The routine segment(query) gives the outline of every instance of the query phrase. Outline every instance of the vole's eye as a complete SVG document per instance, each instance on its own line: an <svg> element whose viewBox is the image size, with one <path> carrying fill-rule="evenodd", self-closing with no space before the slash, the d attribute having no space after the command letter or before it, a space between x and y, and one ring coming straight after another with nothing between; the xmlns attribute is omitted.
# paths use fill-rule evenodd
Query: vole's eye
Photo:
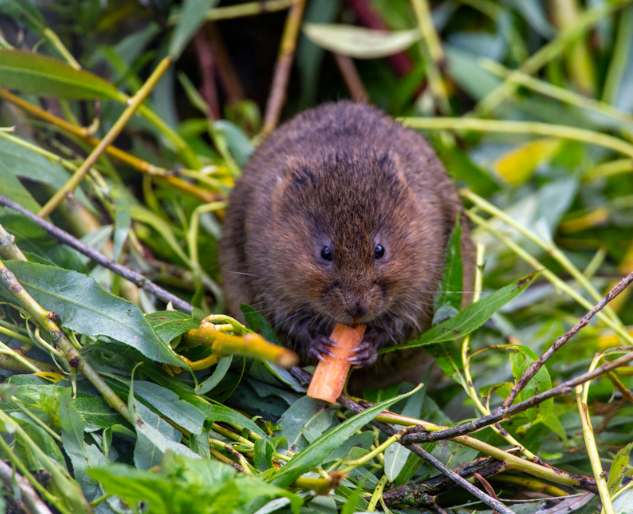
<svg viewBox="0 0 633 514"><path fill-rule="evenodd" d="M383 246L379 244L377 245L376 246L374 251L375 253L375 259L379 259L383 257L385 253L385 250Z"/></svg>
<svg viewBox="0 0 633 514"><path fill-rule="evenodd" d="M327 261L331 261L333 260L333 256L332 252L330 248L326 246L321 251L321 258Z"/></svg>

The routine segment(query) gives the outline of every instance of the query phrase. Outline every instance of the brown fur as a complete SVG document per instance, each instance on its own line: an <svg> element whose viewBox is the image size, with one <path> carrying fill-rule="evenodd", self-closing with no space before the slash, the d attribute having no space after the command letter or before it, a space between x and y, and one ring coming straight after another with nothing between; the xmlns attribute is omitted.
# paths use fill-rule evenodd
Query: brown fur
<svg viewBox="0 0 633 514"><path fill-rule="evenodd" d="M368 325L367 336L376 347L404 342L430 327L433 311L433 299L441 277L447 241L462 206L455 188L428 142L372 107L346 102L327 104L300 114L273 133L254 153L232 193L220 248L220 262L228 311L242 320L239 303L250 304L270 322L286 345L296 350L304 364L313 363L309 353L311 341L319 334L329 335L336 321L348 325L356 321ZM468 226L464 222L462 244L464 259L464 290L470 290L473 272L473 251ZM388 382L405 377L403 360L386 364ZM326 263L319 254L324 246L332 248L334 260ZM385 247L385 257L376 261L373 250L378 243ZM371 377L381 369L377 364L362 373ZM391 352L390 359L404 352Z"/></svg>

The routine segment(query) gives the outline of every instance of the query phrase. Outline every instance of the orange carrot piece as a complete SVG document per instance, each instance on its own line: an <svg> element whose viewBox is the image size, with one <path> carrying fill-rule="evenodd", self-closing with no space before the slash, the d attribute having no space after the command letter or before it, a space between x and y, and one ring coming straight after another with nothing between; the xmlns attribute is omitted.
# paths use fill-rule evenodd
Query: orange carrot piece
<svg viewBox="0 0 633 514"><path fill-rule="evenodd" d="M341 394L351 365L347 359L353 356L352 351L362 342L366 326L362 325L352 328L337 323L330 336L331 340L340 347L331 347L332 353L337 357L325 356L325 360L319 361L307 392L307 396L334 403Z"/></svg>

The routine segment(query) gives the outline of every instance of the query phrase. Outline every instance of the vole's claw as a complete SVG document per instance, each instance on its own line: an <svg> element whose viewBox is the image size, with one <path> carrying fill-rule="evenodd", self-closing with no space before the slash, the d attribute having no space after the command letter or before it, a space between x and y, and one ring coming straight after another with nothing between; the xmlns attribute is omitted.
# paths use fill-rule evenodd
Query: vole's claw
<svg viewBox="0 0 633 514"><path fill-rule="evenodd" d="M352 352L355 355L347 360L352 364L359 367L371 366L377 360L378 354L376 346L370 341L363 340Z"/></svg>
<svg viewBox="0 0 633 514"><path fill-rule="evenodd" d="M325 360L324 356L328 356L335 357L333 353L329 348L333 346L339 347L325 335L319 335L312 339L310 344L309 353L310 357L318 359L322 361Z"/></svg>

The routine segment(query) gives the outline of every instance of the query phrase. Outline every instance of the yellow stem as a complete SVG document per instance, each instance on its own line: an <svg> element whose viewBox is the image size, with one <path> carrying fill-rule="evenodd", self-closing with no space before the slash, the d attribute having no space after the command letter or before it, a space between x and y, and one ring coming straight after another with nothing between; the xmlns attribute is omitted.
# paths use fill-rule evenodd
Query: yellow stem
<svg viewBox="0 0 633 514"><path fill-rule="evenodd" d="M399 118L404 125L415 129L449 130L469 130L481 132L528 134L547 136L579 141L602 146L629 156L633 158L633 145L619 138L593 131L569 126L538 122L524 121L494 120L471 118L459 118L445 117L441 118L427 117L416 117L414 118Z"/></svg>
<svg viewBox="0 0 633 514"><path fill-rule="evenodd" d="M375 511L376 506L378 502L382 495L384 488L388 481L387 475L383 475L375 489L372 495L367 511Z"/></svg>
<svg viewBox="0 0 633 514"><path fill-rule="evenodd" d="M582 430L585 443L598 489L602 505L603 511L607 514L615 514L607 486L606 476L603 472L602 466L597 448L586 401L582 400L583 393L583 389L587 392L589 385L584 383L584 387L580 385L575 387L577 404L579 410L582 426Z"/></svg>
<svg viewBox="0 0 633 514"><path fill-rule="evenodd" d="M150 93L171 64L171 57L165 57L161 62L138 92L128 101L128 105L124 111L105 137L94 149L81 166L66 183L47 203L38 214L41 217L46 217L57 208L68 192L72 192L80 183L83 179L85 175L98 159L105 150L116 138L124 128L145 99Z"/></svg>

